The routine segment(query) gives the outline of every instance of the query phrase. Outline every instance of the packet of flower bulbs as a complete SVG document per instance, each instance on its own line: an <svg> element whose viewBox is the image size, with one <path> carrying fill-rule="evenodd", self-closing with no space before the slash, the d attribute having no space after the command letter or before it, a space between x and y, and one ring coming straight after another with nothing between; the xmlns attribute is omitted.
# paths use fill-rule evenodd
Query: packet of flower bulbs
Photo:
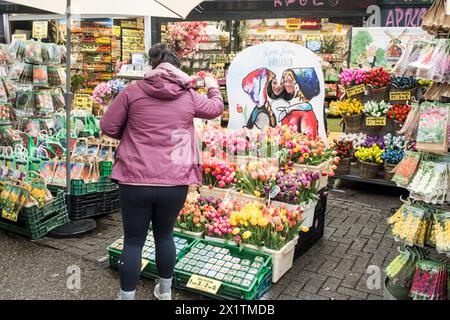
<svg viewBox="0 0 450 320"><path fill-rule="evenodd" d="M18 91L17 93L16 108L16 114L19 118L28 117L33 117L34 113L35 97L34 92L30 91Z"/></svg>
<svg viewBox="0 0 450 320"><path fill-rule="evenodd" d="M9 50L9 49L8 45L4 44L0 44L0 62L1 62L5 64L11 64L13 63L13 59Z"/></svg>
<svg viewBox="0 0 450 320"><path fill-rule="evenodd" d="M43 176L36 172L30 172L28 176L25 181L30 187L30 199L34 199L35 201L27 201L25 206L28 207L34 206L36 201L38 207L43 207L47 202L47 186L45 180Z"/></svg>
<svg viewBox="0 0 450 320"><path fill-rule="evenodd" d="M14 81L10 79L3 78L2 81L6 91L8 101L16 98L16 87Z"/></svg>
<svg viewBox="0 0 450 320"><path fill-rule="evenodd" d="M1 151L0 155L0 159L2 159L2 173L0 178L4 180L6 180L13 177L14 165L13 149L10 147L4 147Z"/></svg>
<svg viewBox="0 0 450 320"><path fill-rule="evenodd" d="M10 52L13 59L21 60L23 57L23 56L25 49L25 43L21 40L13 40L9 46L9 52Z"/></svg>
<svg viewBox="0 0 450 320"><path fill-rule="evenodd" d="M22 72L19 77L18 81L21 83L28 84L32 84L33 82L33 65L29 64L24 64L23 67Z"/></svg>
<svg viewBox="0 0 450 320"><path fill-rule="evenodd" d="M48 87L49 83L48 72L47 66L43 65L37 65L33 66L33 84L34 86L43 87Z"/></svg>
<svg viewBox="0 0 450 320"><path fill-rule="evenodd" d="M43 160L38 171L44 177L45 181L48 185L51 185L52 183L53 178L55 170L56 164L54 161L50 160Z"/></svg>
<svg viewBox="0 0 450 320"><path fill-rule="evenodd" d="M32 64L41 64L44 62L42 52L42 43L37 42L33 41L26 41L25 43L25 47L24 58L25 62Z"/></svg>
<svg viewBox="0 0 450 320"><path fill-rule="evenodd" d="M417 242L420 232L422 229L422 221L426 211L422 208L416 207L411 205L407 205L405 209L406 218L403 224L400 236L400 239L412 247Z"/></svg>
<svg viewBox="0 0 450 320"><path fill-rule="evenodd" d="M21 62L17 62L12 66L8 77L12 80L16 80L17 82L20 78L21 74L22 74L25 67L25 63Z"/></svg>
<svg viewBox="0 0 450 320"><path fill-rule="evenodd" d="M39 117L51 117L51 116L54 112L52 94L48 91L40 91L36 93L35 99L35 115Z"/></svg>
<svg viewBox="0 0 450 320"><path fill-rule="evenodd" d="M420 111L420 119L418 129L416 149L420 151L438 153L446 153L448 150L448 124L449 126L448 106L432 103L434 104L422 105Z"/></svg>
<svg viewBox="0 0 450 320"><path fill-rule="evenodd" d="M421 153L409 151L406 151L404 157L397 167L396 172L392 180L397 183L398 186L407 187L415 174L420 162L421 158Z"/></svg>
<svg viewBox="0 0 450 320"><path fill-rule="evenodd" d="M437 211L434 215L434 224L435 232L436 246L436 250L440 253L450 253L450 212Z"/></svg>

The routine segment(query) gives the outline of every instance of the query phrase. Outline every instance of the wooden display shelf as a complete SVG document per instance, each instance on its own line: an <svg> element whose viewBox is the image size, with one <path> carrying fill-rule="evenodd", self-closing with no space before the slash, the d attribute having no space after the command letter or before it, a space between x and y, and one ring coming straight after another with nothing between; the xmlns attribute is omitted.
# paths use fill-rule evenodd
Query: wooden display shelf
<svg viewBox="0 0 450 320"><path fill-rule="evenodd" d="M403 189L404 188L398 187L395 183L395 182L385 180L384 177L384 169L381 167L375 179L368 179L362 178L359 174L359 168L357 165L353 164L352 165L350 169L350 173L346 175L335 175L332 179L331 177L330 182L333 180L338 179L351 181L378 185L385 186L394 187Z"/></svg>

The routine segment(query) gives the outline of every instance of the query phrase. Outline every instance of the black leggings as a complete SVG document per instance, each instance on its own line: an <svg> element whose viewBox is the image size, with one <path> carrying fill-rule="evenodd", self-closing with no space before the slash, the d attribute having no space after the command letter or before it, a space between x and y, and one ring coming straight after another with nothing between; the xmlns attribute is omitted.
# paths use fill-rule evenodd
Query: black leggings
<svg viewBox="0 0 450 320"><path fill-rule="evenodd" d="M173 229L178 215L183 206L187 196L188 190L188 186L165 187L154 187L140 186L120 185L119 190L124 232L124 246L120 261L119 272L121 285L121 289L125 291L134 291L138 284L141 272L141 259L143 247L145 243L149 228L150 222L152 222L154 238L156 247L156 264L160 278L168 279L172 278L176 257L176 250L173 237Z"/></svg>

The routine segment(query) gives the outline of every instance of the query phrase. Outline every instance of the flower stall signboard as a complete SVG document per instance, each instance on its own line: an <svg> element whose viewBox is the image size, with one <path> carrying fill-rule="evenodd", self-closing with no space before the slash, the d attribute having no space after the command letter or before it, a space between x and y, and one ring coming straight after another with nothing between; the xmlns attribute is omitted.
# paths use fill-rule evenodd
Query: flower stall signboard
<svg viewBox="0 0 450 320"><path fill-rule="evenodd" d="M318 57L310 50L297 44L286 42L269 42L250 47L239 53L230 66L227 79L227 93L229 98L230 112L229 129L262 129L286 124L295 126L299 132L302 132L314 138L318 136L327 141L324 119L325 88L323 71Z"/></svg>

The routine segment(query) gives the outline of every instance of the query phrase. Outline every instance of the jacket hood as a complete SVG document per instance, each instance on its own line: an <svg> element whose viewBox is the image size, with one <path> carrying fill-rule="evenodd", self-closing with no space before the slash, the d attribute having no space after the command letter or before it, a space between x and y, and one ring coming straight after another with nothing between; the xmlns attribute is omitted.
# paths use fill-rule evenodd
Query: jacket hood
<svg viewBox="0 0 450 320"><path fill-rule="evenodd" d="M144 80L137 83L149 96L162 100L175 100L191 88L192 79L185 73L169 63L161 63L157 68L148 72L147 73Z"/></svg>

